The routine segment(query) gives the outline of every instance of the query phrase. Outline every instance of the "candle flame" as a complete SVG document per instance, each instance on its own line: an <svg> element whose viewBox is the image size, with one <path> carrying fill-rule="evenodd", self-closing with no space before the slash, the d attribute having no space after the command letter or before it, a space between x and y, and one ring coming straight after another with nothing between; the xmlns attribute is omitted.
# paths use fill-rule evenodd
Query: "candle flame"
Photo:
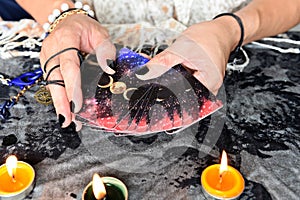
<svg viewBox="0 0 300 200"><path fill-rule="evenodd" d="M220 167L219 172L220 176L222 176L222 174L226 171L228 171L227 156L226 152L223 150L222 154Z"/></svg>
<svg viewBox="0 0 300 200"><path fill-rule="evenodd" d="M92 187L94 195L97 200L103 199L106 195L106 190L103 182L101 178L98 174L94 174L93 176Z"/></svg>
<svg viewBox="0 0 300 200"><path fill-rule="evenodd" d="M16 156L13 155L9 156L6 160L6 166L9 176L13 179L11 180L15 181L15 177L17 166L17 161L18 161Z"/></svg>

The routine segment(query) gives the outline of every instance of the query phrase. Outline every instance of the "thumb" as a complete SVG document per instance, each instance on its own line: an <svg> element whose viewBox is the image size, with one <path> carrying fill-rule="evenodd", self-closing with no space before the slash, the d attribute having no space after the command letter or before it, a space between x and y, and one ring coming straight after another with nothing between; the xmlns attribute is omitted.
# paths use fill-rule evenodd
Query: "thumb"
<svg viewBox="0 0 300 200"><path fill-rule="evenodd" d="M116 49L115 47L109 39L105 39L98 47L96 47L95 51L98 63L104 72L108 73L109 74L114 74L115 72L116 71L112 69L110 65L115 61L116 57Z"/></svg>
<svg viewBox="0 0 300 200"><path fill-rule="evenodd" d="M174 66L183 62L183 59L177 56L171 52L166 49L166 50L158 54L154 57L140 70L136 73L137 78L138 78L141 80L147 80L156 78L167 72L168 70ZM139 74L139 71L147 72L144 74ZM145 67L146 69L146 70L144 69Z"/></svg>

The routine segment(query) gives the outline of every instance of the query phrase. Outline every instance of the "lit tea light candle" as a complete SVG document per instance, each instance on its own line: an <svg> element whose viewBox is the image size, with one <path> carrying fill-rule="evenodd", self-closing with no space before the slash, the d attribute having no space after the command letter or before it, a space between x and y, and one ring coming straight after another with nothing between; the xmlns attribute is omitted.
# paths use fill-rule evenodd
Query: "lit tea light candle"
<svg viewBox="0 0 300 200"><path fill-rule="evenodd" d="M94 195L97 200L102 199L106 197L106 189L104 184L101 178L98 174L94 174L93 177L92 186L92 190Z"/></svg>
<svg viewBox="0 0 300 200"><path fill-rule="evenodd" d="M19 200L23 199L32 191L34 186L35 172L32 166L27 163L20 161L18 161L16 157L12 155L13 156L9 156L6 160L6 163L0 166L0 199L3 200Z"/></svg>
<svg viewBox="0 0 300 200"><path fill-rule="evenodd" d="M123 182L116 178L112 177L101 177L97 174L95 174L94 173L92 182L89 183L85 188L82 195L82 200L127 200L128 198L128 193L127 188Z"/></svg>
<svg viewBox="0 0 300 200"><path fill-rule="evenodd" d="M227 165L227 156L225 151L223 151L221 160L221 164L215 164L208 167L204 170L201 176L201 181L202 187L205 192L212 197L216 199L234 199L240 196L242 193L244 189L244 180L242 176L239 172L239 171L232 167Z"/></svg>

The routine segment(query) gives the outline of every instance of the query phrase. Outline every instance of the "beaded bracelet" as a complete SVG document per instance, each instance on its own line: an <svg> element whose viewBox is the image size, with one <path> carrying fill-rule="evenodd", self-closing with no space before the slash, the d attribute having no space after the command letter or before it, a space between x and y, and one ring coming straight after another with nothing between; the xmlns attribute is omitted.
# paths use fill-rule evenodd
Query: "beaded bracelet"
<svg viewBox="0 0 300 200"><path fill-rule="evenodd" d="M218 15L213 18L214 19L224 16L230 16L234 18L238 23L240 27L241 33L240 39L238 44L237 46L232 53L237 53L240 49L243 43L244 37L244 28L241 18L236 15L232 13L222 13Z"/></svg>
<svg viewBox="0 0 300 200"><path fill-rule="evenodd" d="M70 9L70 10L63 12L50 26L48 30L48 33L51 33L60 22L65 18L72 15L77 14L83 14L87 15L89 14L85 11L80 9Z"/></svg>
<svg viewBox="0 0 300 200"><path fill-rule="evenodd" d="M48 22L42 25L45 32L45 34L41 37L44 38L51 32L62 19L68 16L75 14L84 14L94 18L95 13L94 12L88 4L83 5L82 2L75 2L74 7L75 8L69 8L69 6L67 3L63 3L60 8L60 10L56 8L53 11L48 17ZM60 21L59 22L55 22L58 21Z"/></svg>

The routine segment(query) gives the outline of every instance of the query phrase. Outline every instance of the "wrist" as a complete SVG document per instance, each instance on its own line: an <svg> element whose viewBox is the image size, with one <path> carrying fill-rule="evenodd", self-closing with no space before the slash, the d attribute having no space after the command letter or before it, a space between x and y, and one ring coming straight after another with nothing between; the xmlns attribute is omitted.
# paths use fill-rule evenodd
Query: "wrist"
<svg viewBox="0 0 300 200"><path fill-rule="evenodd" d="M56 2L55 6L54 4L54 9L48 17L48 21L42 25L45 32L42 36L42 38L48 37L46 36L53 31L58 24L66 18L72 15L81 14L87 15L88 16L94 18L94 12L95 11L91 10L90 6L86 4L82 4L81 2L77 2L74 4L69 4L63 1L57 1ZM61 3L62 2L62 3L58 9L57 7L58 3Z"/></svg>
<svg viewBox="0 0 300 200"><path fill-rule="evenodd" d="M220 38L222 38L222 42L226 48L230 52L232 52L236 50L239 46L243 44L242 42L244 39L244 31L242 25L239 24L237 20L233 17L228 15L225 15L214 19L213 21L219 29Z"/></svg>

